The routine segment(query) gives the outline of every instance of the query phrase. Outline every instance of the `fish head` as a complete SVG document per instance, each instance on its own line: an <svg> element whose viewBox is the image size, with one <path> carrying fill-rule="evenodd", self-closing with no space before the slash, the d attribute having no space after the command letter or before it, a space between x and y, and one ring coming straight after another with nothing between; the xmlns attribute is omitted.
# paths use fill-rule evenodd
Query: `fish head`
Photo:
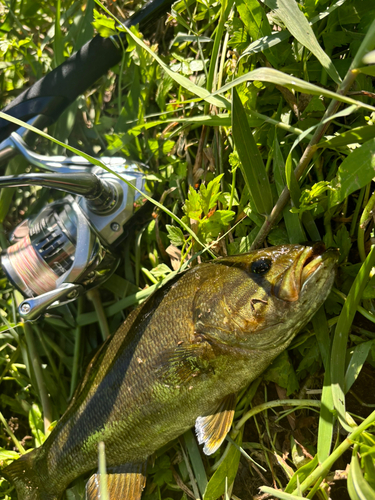
<svg viewBox="0 0 375 500"><path fill-rule="evenodd" d="M196 331L206 332L211 338L225 344L255 349L263 349L289 343L293 337L311 318L327 298L334 280L338 259L338 252L335 248L326 250L324 244L319 243L312 246L292 245L284 245L267 248L241 255L216 260L213 265L217 266L215 275L197 293L195 303L195 325Z"/></svg>

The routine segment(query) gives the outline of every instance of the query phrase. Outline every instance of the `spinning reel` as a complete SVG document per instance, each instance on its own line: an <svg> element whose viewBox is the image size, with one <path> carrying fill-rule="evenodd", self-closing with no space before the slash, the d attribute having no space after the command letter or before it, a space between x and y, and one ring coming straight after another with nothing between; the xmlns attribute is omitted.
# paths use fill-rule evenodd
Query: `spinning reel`
<svg viewBox="0 0 375 500"><path fill-rule="evenodd" d="M135 210L143 204L140 192L145 192L144 174L146 166L118 158L102 157L101 162L111 169L114 173L93 165L79 156L68 158L39 155L29 150L19 133L13 132L7 140L7 146L15 148L32 164L50 173L25 174L18 176L0 176L0 187L10 187L36 185L58 189L71 194L46 206L34 217L25 220L15 229L10 237L11 245L1 254L1 267L13 285L27 298L19 305L19 313L26 320L36 319L47 310L66 303L108 279L118 266L119 259L114 252L117 245L126 237L129 224ZM125 181L136 187L139 191L132 189Z"/></svg>

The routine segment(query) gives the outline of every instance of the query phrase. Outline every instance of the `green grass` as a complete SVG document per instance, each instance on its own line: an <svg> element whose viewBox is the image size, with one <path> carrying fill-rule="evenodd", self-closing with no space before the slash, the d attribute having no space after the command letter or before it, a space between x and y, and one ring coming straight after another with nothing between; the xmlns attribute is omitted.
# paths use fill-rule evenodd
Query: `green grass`
<svg viewBox="0 0 375 500"><path fill-rule="evenodd" d="M299 4L294 0L199 2L181 0L174 4L167 24L161 23L149 43L135 29L117 28L126 32L127 45L120 65L104 76L40 138L35 149L46 154L61 153L65 148L91 156L102 154L128 156L150 164L149 184L155 201L154 218L121 248L123 260L115 275L99 289L99 294L82 298L33 325L21 325L15 309L22 298L3 277L0 281L0 464L9 462L25 450L40 445L67 405L85 365L108 332L114 332L132 308L146 298L194 254L202 260L249 251L260 246L321 240L340 249L340 265L334 288L323 308L265 374L239 395L233 429L227 442L211 457L203 457L192 432L158 452L149 470L145 500L200 498L215 500L219 497L248 500L261 489L275 498L329 498L342 483L335 471L342 470L350 500L375 498L375 416L374 409L375 357L375 273L374 228L375 104L374 93L375 7L372 0L306 1ZM121 12L131 11L139 6L121 1L107 5L62 0L53 4L14 0L1 5L1 108L28 85L53 68L93 36L93 9L97 9L95 28L108 36L108 16L121 17ZM0 192L0 244L6 248L6 235L22 220L62 194L34 187ZM17 157L7 166L7 174L18 174L28 167ZM15 492L5 480L0 480L0 498L15 499ZM66 493L68 499L83 498L83 479ZM170 252L177 257L173 268Z"/></svg>

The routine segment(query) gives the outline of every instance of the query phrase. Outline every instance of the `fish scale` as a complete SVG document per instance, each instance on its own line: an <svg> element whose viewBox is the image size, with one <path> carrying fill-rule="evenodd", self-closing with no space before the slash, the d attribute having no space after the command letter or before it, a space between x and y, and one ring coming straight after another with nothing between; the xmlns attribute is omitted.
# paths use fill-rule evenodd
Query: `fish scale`
<svg viewBox="0 0 375 500"><path fill-rule="evenodd" d="M234 413L235 393L255 378L287 347L294 336L324 301L333 282L338 253L333 250L323 251L321 247L304 247L297 245L284 245L198 265L168 283L132 312L116 333L108 339L93 359L70 405L42 447L22 457L4 470L2 474L15 482L19 500L57 500L74 479L95 469L97 465L97 446L100 441L105 442L107 465L116 468L108 475L112 492L123 491L127 481L131 484L132 500L137 500L145 483L141 464L159 448L180 435L196 423L199 441L205 444L205 452L210 455L219 447L230 427ZM302 281L301 274L307 260L315 259L317 264L311 273L306 272ZM95 489L98 482L95 474L90 481L90 500L99 497Z"/></svg>

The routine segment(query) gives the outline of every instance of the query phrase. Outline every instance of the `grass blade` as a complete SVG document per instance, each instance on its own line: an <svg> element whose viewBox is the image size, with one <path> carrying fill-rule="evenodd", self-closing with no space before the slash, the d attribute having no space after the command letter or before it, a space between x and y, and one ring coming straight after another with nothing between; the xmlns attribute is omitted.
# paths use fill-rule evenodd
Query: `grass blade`
<svg viewBox="0 0 375 500"><path fill-rule="evenodd" d="M320 142L316 147L340 148L350 144L359 143L363 143L375 137L375 127L367 125L362 126L358 127L346 131L330 139Z"/></svg>
<svg viewBox="0 0 375 500"><path fill-rule="evenodd" d="M297 470L290 480L285 489L285 493L292 493L295 488L299 489L300 483L304 481L315 469L318 465L318 459L315 454L314 458L304 465Z"/></svg>
<svg viewBox="0 0 375 500"><path fill-rule="evenodd" d="M265 486L263 486L259 489L263 492L273 496L282 500L306 500L302 497L298 495L286 493L280 490L277 490L273 488Z"/></svg>
<svg viewBox="0 0 375 500"><path fill-rule="evenodd" d="M294 0L266 0L265 3L278 15L292 35L304 46L314 54L331 77L335 83L339 84L341 79L336 69L331 60L321 47L317 40L315 35L307 19L299 8L297 2Z"/></svg>
<svg viewBox="0 0 375 500"><path fill-rule="evenodd" d="M330 345L329 330L326 315L323 305L315 314L312 320L315 335L317 339L323 363L327 371L327 364L329 360L330 349Z"/></svg>
<svg viewBox="0 0 375 500"><path fill-rule="evenodd" d="M196 479L201 496L203 497L208 482L205 470L197 442L193 433L191 429L184 434L184 438L187 450L194 473L195 479Z"/></svg>
<svg viewBox="0 0 375 500"><path fill-rule="evenodd" d="M362 266L350 290L338 320L335 331L331 354L331 373L333 401L341 423L346 430L352 430L346 422L345 413L345 397L344 393L345 383L345 362L347 343L349 331L364 290L368 281L370 272L375 263L375 247L373 247Z"/></svg>
<svg viewBox="0 0 375 500"><path fill-rule="evenodd" d="M290 208L289 206L283 209L283 215L290 243L301 243L307 240L306 236L297 213L290 212ZM285 164L277 136L275 133L274 146L274 156L273 165L275 182L278 194L280 196L286 184L285 171Z"/></svg>
<svg viewBox="0 0 375 500"><path fill-rule="evenodd" d="M251 54L255 54L261 52L263 52L267 49L272 47L289 38L290 34L286 29L284 31L272 33L271 35L261 37L251 43L243 52L240 57L240 59L245 56ZM332 12L344 3L347 0L338 0L337 2L310 20L310 25L314 24L330 14Z"/></svg>
<svg viewBox="0 0 375 500"><path fill-rule="evenodd" d="M234 140L239 157L241 161L241 169L247 186L250 192L255 207L259 214L266 215L270 213L273 207L272 194L268 178L264 164L247 121L247 115L236 90L237 89L233 89L232 119L233 121L232 127Z"/></svg>
<svg viewBox="0 0 375 500"><path fill-rule="evenodd" d="M349 361L345 375L345 393L347 393L357 378L366 360L368 355L371 348L374 343L374 340L369 340L371 341L364 342L354 347L351 352L351 356Z"/></svg>
<svg viewBox="0 0 375 500"><path fill-rule="evenodd" d="M338 101L361 107L375 111L375 107L366 104L341 94L330 91L326 89L310 83L272 68L267 68L261 67L247 73L231 81L212 94L213 96L226 92L232 88L244 82L257 80L259 81L277 84L285 87L292 91L296 91L306 93L312 95L323 96Z"/></svg>
<svg viewBox="0 0 375 500"><path fill-rule="evenodd" d="M231 445L229 450L225 458L213 475L207 485L204 496L204 500L215 500L225 493L225 487L226 483L231 486L236 476L239 464L241 453L234 445ZM242 443L242 432L240 432L234 440L240 447Z"/></svg>
<svg viewBox="0 0 375 500"><path fill-rule="evenodd" d="M352 500L361 500L356 491L354 486L353 479L353 475L352 470L354 469L350 466L349 468L347 480L347 487L349 495L351 499Z"/></svg>
<svg viewBox="0 0 375 500"><path fill-rule="evenodd" d="M321 407L320 411L319 424L317 448L317 454L320 465L328 458L330 453L333 434L333 429L335 420L333 399L331 386L331 382L329 360L328 360L324 377L324 382L321 400Z"/></svg>
<svg viewBox="0 0 375 500"><path fill-rule="evenodd" d="M356 451L354 450L350 466L352 483L356 494L360 500L375 500L375 492L368 483L363 476L357 455Z"/></svg>
<svg viewBox="0 0 375 500"><path fill-rule="evenodd" d="M300 201L301 191L293 169L292 157L290 152L286 160L285 171L287 184L294 206L298 208L300 205ZM302 214L302 220L306 229L308 234L311 241L320 241L321 239L319 232L314 221L310 212L306 212Z"/></svg>
<svg viewBox="0 0 375 500"><path fill-rule="evenodd" d="M255 40L262 36L266 35L270 36L271 34L269 23L266 17L263 9L257 0L236 0L236 6L238 11L241 19L245 26L251 38Z"/></svg>

